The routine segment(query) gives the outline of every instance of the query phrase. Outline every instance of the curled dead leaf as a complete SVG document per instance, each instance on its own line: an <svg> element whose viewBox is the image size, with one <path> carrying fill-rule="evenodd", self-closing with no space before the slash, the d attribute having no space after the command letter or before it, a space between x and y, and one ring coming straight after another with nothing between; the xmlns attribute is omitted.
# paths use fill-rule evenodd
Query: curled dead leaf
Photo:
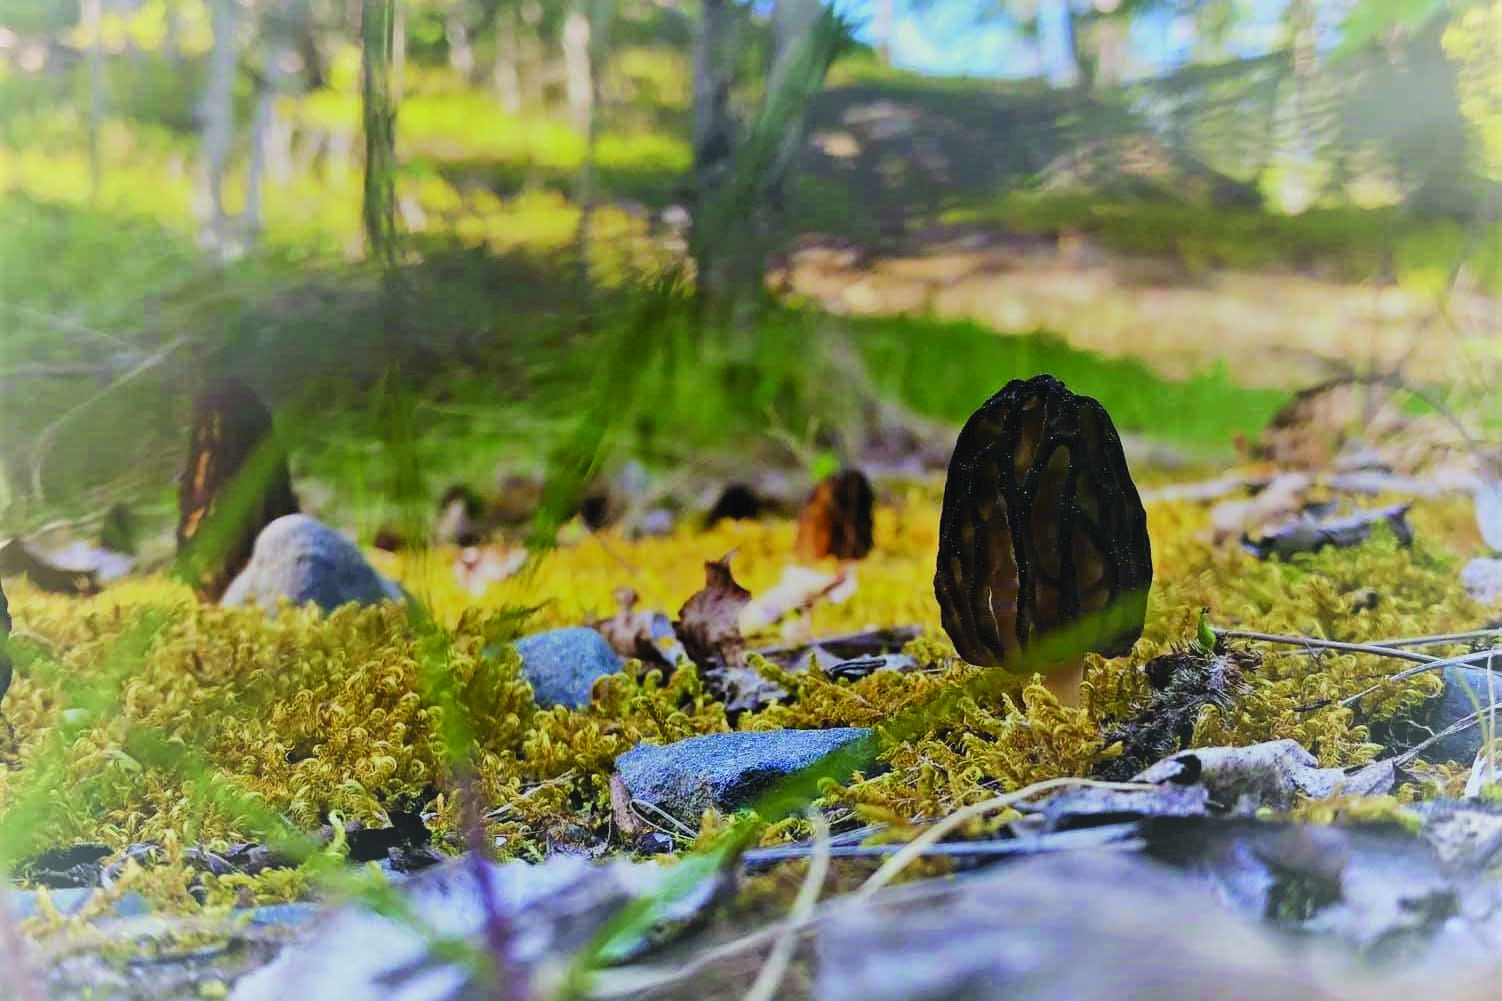
<svg viewBox="0 0 1502 1001"><path fill-rule="evenodd" d="M680 610L673 627L689 658L701 667L716 664L739 664L745 644L739 624L740 611L751 601L751 593L734 580L729 564L733 551L719 560L705 562L706 586L687 600Z"/></svg>

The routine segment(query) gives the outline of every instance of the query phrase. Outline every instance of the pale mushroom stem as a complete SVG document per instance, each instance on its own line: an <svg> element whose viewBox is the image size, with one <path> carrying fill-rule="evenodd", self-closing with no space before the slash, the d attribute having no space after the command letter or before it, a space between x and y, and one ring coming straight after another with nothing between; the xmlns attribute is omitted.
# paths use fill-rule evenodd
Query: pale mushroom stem
<svg viewBox="0 0 1502 1001"><path fill-rule="evenodd" d="M1080 689L1085 675L1085 663L1082 657L1081 660L1052 667L1043 674L1042 681L1044 687L1053 694L1061 705L1069 707L1078 707L1080 703Z"/></svg>

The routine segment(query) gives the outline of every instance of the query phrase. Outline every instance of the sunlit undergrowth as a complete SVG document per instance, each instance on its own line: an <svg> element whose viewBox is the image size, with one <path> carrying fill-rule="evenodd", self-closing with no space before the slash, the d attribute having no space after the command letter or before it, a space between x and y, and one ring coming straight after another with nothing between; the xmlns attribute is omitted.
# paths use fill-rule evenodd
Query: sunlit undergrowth
<svg viewBox="0 0 1502 1001"><path fill-rule="evenodd" d="M57 754L43 802L31 806L23 841L32 851L87 840L119 848L146 840L175 846L263 838L255 813L262 808L313 831L332 814L380 826L391 808L430 810L442 843L457 849L460 823L442 708L424 693L425 640L400 609L344 609L328 617L288 609L272 622L255 612L198 607L176 583L146 579L120 584L89 600L46 596L23 584L10 585L19 671L4 708L14 733L0 777L0 803L15 804L60 732L74 736ZM1041 687L1016 684L995 703L965 699L947 716L923 717L926 701L977 672L957 662L941 631L930 585L937 513L932 497L916 492L878 512L876 554L858 566L859 587L848 603L817 608L806 625L815 636L900 623L930 627L909 649L924 669L836 683L819 671L800 677L777 676L796 698L738 719L740 729L886 724L899 715L921 719L917 735L892 742L883 753L885 771L825 792L867 819L900 822L943 814L960 805L1050 776L1087 774L1101 751L1100 723L1121 714L1146 691L1138 665L1189 640L1199 607L1209 606L1217 623L1354 641L1475 626L1485 617L1456 584L1456 556L1476 546L1464 504L1427 503L1414 512L1419 543L1405 550L1388 538L1283 564L1259 562L1238 551L1213 552L1198 536L1208 522L1203 508L1178 502L1149 508L1157 574L1146 632L1129 658L1093 662L1082 710L1061 709ZM650 606L672 612L702 584L703 562L735 547L736 574L755 592L774 583L791 553L792 525L739 523L658 540L588 539L548 554L536 574L496 584L478 601L461 594L444 559L396 560L387 566L451 628L444 659L474 744L466 750L505 855L534 858L549 841L606 836L612 829L608 781L615 757L641 740L666 741L730 728L723 706L707 695L693 666L647 671L637 663L597 685L593 704L583 710L536 710L514 654L496 642L515 634L517 606L544 603L524 628L576 623L611 611L611 590L629 582ZM1332 766L1369 761L1376 752L1363 725L1337 702L1393 670L1393 665L1364 655L1270 653L1252 679L1253 692L1227 717L1209 709L1198 724L1195 743L1243 743L1291 736ZM1388 718L1436 691L1437 678L1423 676L1370 697L1363 708L1371 721ZM164 623L143 655L120 664L119 647L142 622L159 616ZM204 776L162 754L163 746L202 762L210 782L248 796L202 796ZM1377 589L1376 607L1354 612L1354 591ZM98 698L114 670L122 672L118 698ZM258 885L245 893L291 893Z"/></svg>

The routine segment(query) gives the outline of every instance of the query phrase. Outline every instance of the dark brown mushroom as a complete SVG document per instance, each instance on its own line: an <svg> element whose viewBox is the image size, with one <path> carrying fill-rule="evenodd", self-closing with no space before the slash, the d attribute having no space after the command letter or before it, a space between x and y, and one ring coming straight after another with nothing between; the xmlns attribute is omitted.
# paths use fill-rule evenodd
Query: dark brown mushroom
<svg viewBox="0 0 1502 1001"><path fill-rule="evenodd" d="M797 553L806 558L817 559L831 556L843 560L861 560L869 553L873 545L873 509L874 493L869 480L859 469L850 469L825 477L814 489L800 514L796 546Z"/></svg>
<svg viewBox="0 0 1502 1001"><path fill-rule="evenodd" d="M183 570L202 599L216 602L249 559L258 534L271 521L299 510L284 452L275 439L271 414L249 386L234 378L221 378L212 382L196 397L187 463L179 485L179 517L177 547ZM214 538L205 537L205 527L214 523Z"/></svg>
<svg viewBox="0 0 1502 1001"><path fill-rule="evenodd" d="M12 622L9 612L7 600L2 586L0 586L0 700L3 700L12 680L12 665L7 649Z"/></svg>
<svg viewBox="0 0 1502 1001"><path fill-rule="evenodd" d="M941 515L935 589L945 629L962 658L975 665L1021 669L1023 652L1052 636L1059 648L1046 650L1045 682L1065 704L1076 704L1086 652L1123 656L1141 634L1152 570L1145 511L1129 473L1119 436L1104 408L1093 398L1075 395L1053 376L1041 375L1025 381L1015 379L977 410L962 429L949 465Z"/></svg>

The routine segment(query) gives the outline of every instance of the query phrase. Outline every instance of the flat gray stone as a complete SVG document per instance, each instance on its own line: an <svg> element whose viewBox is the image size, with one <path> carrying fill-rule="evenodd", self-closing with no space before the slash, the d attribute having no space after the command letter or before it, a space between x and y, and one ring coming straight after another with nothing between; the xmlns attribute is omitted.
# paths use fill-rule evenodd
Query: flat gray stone
<svg viewBox="0 0 1502 1001"><path fill-rule="evenodd" d="M1261 808L1288 809L1301 797L1319 799L1340 795L1353 796L1386 794L1395 782L1392 760L1381 761L1350 771L1338 768L1320 768L1314 756L1294 740L1285 739L1241 747L1196 748L1167 757L1135 776L1138 782L1204 787L1210 801L1236 815L1251 815Z"/></svg>
<svg viewBox="0 0 1502 1001"><path fill-rule="evenodd" d="M352 541L306 514L290 514L270 522L257 538L250 562L231 583L220 603L227 607L257 606L273 612L283 597L299 606L312 602L327 612L349 603L372 605L385 600L401 602L406 598L400 588L374 571Z"/></svg>
<svg viewBox="0 0 1502 1001"><path fill-rule="evenodd" d="M842 728L825 730L782 730L709 734L664 745L644 743L617 758L616 769L631 799L644 801L686 821L695 820L710 806L729 812L750 805L759 795L839 749L861 750L856 745L871 739L872 731L866 728ZM851 770L869 764L869 755L860 755L868 760L852 763L838 779L848 778Z"/></svg>
<svg viewBox="0 0 1502 1001"><path fill-rule="evenodd" d="M518 640L514 644L522 660L523 674L532 687L537 704L545 708L562 705L572 709L589 705L593 683L600 678L623 670L624 662L599 632L589 627L571 627L531 635Z"/></svg>

